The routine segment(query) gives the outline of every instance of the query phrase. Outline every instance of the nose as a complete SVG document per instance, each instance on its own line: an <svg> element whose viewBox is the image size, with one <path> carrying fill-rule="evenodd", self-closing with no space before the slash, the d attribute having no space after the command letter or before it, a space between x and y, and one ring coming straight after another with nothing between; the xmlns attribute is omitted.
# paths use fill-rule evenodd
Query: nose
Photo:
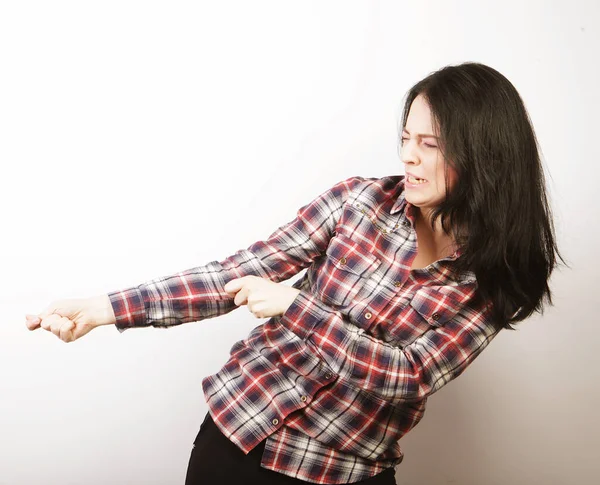
<svg viewBox="0 0 600 485"><path fill-rule="evenodd" d="M401 146L401 158L402 162L406 165L416 165L420 164L420 159L416 149L409 139Z"/></svg>

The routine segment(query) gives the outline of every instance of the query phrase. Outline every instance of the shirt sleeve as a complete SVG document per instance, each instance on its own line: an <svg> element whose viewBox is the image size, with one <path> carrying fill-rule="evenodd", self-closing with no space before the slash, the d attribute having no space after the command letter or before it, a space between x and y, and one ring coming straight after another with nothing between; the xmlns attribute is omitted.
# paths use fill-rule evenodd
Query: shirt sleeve
<svg viewBox="0 0 600 485"><path fill-rule="evenodd" d="M108 293L116 319L116 327L120 331L133 327L167 327L217 316L238 308L232 297L225 292L223 287L230 280L249 275L253 275L279 282L288 279L309 265L324 252L340 218L343 206L351 190L366 179L356 176L342 180L299 209L294 219L277 229L265 240L258 241L221 261L215 261L171 275L157 278L132 287Z"/></svg>
<svg viewBox="0 0 600 485"><path fill-rule="evenodd" d="M501 330L490 323L486 306L479 310L468 307L463 308L450 320L440 327L433 327L412 343L402 348L380 341L346 320L336 311L302 289L290 306L282 316L280 322L306 342L341 379L345 379L352 385L373 393L385 400L395 402L420 400L432 394L460 375Z"/></svg>

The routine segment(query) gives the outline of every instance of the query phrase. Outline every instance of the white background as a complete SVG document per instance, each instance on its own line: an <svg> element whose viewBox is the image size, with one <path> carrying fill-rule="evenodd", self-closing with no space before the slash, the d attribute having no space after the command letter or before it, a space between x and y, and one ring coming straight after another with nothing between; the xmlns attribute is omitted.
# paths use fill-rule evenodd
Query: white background
<svg viewBox="0 0 600 485"><path fill-rule="evenodd" d="M525 101L541 146L560 247L573 268L559 270L552 279L555 306L521 324L519 332L503 332L462 376L430 399L424 420L400 442L407 457L397 469L398 485L597 484L599 446L598 257L598 77L600 10L596 1L452 1L219 1L12 1L0 3L0 202L2 209L0 316L0 485L183 484L192 442L207 409L200 384L203 377L220 369L231 346L259 322L243 307L221 317L167 329L135 329L122 333L106 326L69 345L45 331L28 332L24 313L38 313L55 299L97 295L224 258L258 240L295 217L297 209L340 180L356 174L369 177L403 173L397 150L397 127L402 101L410 85L445 65L474 60L494 67L512 81Z"/></svg>

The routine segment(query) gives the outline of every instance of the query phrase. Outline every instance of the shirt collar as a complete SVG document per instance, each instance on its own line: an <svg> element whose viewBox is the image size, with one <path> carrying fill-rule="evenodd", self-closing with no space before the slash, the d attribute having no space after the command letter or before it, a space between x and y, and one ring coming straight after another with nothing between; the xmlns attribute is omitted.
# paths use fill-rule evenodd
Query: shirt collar
<svg viewBox="0 0 600 485"><path fill-rule="evenodd" d="M404 190L403 185L402 183L401 191L390 211L392 215L400 211L404 208L407 203L407 202L404 195Z"/></svg>

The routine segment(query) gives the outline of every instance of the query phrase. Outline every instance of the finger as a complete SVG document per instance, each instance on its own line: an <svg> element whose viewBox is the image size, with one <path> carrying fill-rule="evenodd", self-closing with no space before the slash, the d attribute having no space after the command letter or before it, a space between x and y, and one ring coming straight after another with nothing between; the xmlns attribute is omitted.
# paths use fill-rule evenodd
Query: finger
<svg viewBox="0 0 600 485"><path fill-rule="evenodd" d="M60 316L56 315L58 316L49 316L43 319L42 320L42 328L43 328L50 332L55 334L56 336L57 328L57 322L60 318Z"/></svg>
<svg viewBox="0 0 600 485"><path fill-rule="evenodd" d="M228 293L233 294L238 292L243 285L244 284L243 277L241 278L236 278L231 280L225 285L224 286L224 290Z"/></svg>
<svg viewBox="0 0 600 485"><path fill-rule="evenodd" d="M64 322L61 326L59 332L59 338L65 342L70 342L74 340L73 332L72 331L75 326L75 322L67 318L63 317Z"/></svg>
<svg viewBox="0 0 600 485"><path fill-rule="evenodd" d="M71 324L71 320L65 317L60 317L59 315L59 318L53 321L51 325L51 330L53 334L60 338L60 334L63 327L69 327L70 329Z"/></svg>
<svg viewBox="0 0 600 485"><path fill-rule="evenodd" d="M58 315L54 314L50 314L42 319L40 325L42 328L48 331L52 331L52 324L59 320L61 317Z"/></svg>
<svg viewBox="0 0 600 485"><path fill-rule="evenodd" d="M43 320L44 319L54 314L54 306L47 308L38 314L38 317Z"/></svg>
<svg viewBox="0 0 600 485"><path fill-rule="evenodd" d="M260 302L250 303L249 301L248 305L248 309L253 313L256 318L263 318L264 310L264 304L263 306Z"/></svg>
<svg viewBox="0 0 600 485"><path fill-rule="evenodd" d="M40 327L41 319L38 317L34 315L27 314L26 317L26 324L27 328L31 331L36 329Z"/></svg>
<svg viewBox="0 0 600 485"><path fill-rule="evenodd" d="M51 320L49 316L50 323L50 327L49 329L55 336L59 337L61 327L64 323L63 318L65 318L58 315L53 315Z"/></svg>
<svg viewBox="0 0 600 485"><path fill-rule="evenodd" d="M248 295L250 291L250 288L246 285L237 293L234 299L234 303L238 306L247 304L248 300Z"/></svg>

